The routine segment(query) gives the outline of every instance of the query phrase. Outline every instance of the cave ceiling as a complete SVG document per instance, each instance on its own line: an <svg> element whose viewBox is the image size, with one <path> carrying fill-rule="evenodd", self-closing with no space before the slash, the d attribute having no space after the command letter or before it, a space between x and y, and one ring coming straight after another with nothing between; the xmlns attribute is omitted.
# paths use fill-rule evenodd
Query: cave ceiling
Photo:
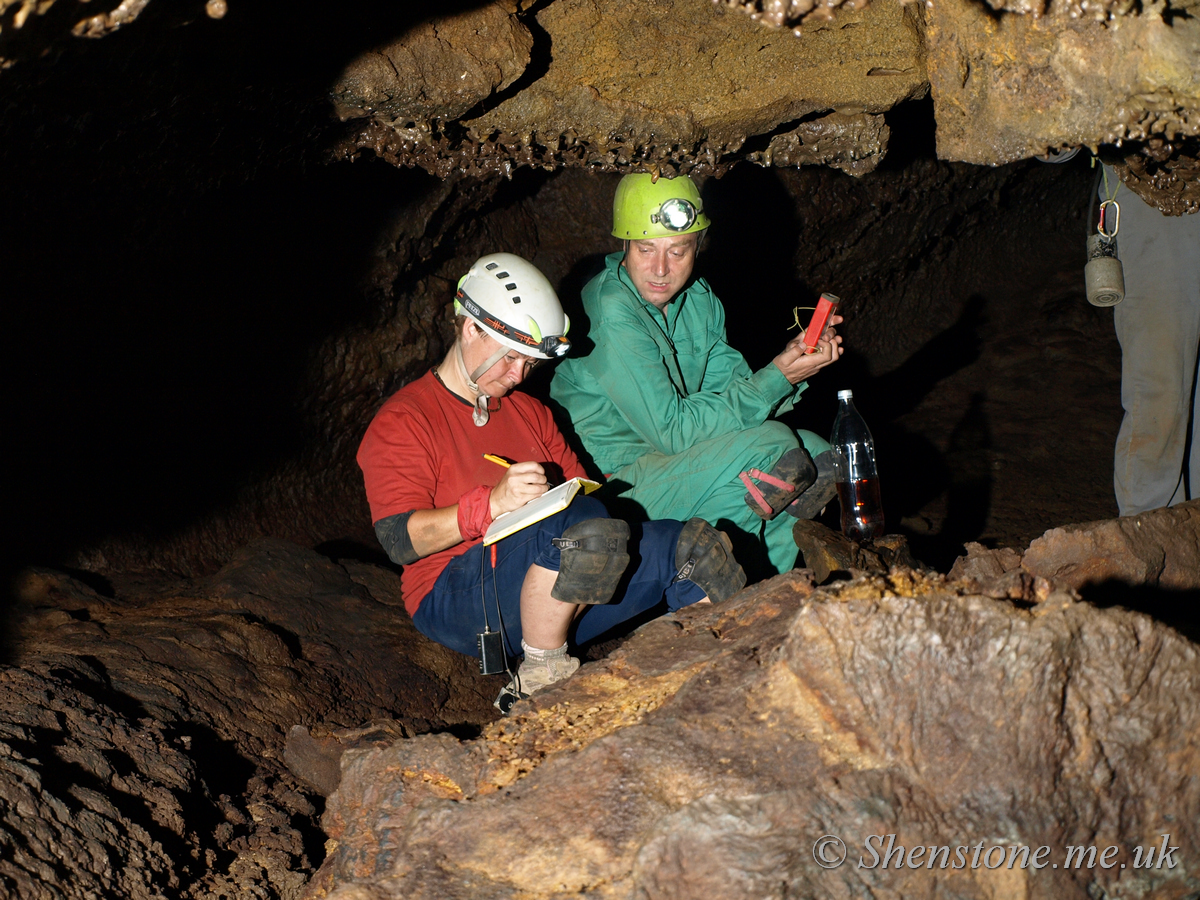
<svg viewBox="0 0 1200 900"><path fill-rule="evenodd" d="M1200 209L1200 171L1195 162L1200 131L1200 0L872 0L494 0L452 4L388 37L384 26L364 39L326 86L333 111L344 124L334 155L345 159L366 149L397 165L418 167L444 178L456 172L509 175L518 166L719 173L737 161L786 166L821 163L858 175L871 171L886 154L891 133L883 114L905 101L931 96L939 158L994 166L1069 147L1112 148L1127 184L1171 214ZM146 25L152 9L166 0L0 0L0 66L10 70L58 43L104 37L119 29L174 27L207 17L235 29L237 6L228 17L226 0L192 1Z"/></svg>

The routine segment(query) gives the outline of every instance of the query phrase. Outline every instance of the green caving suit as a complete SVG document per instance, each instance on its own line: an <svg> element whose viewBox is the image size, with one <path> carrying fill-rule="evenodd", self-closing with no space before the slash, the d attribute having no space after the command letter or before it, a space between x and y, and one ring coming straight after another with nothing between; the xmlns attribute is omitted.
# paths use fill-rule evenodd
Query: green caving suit
<svg viewBox="0 0 1200 900"><path fill-rule="evenodd" d="M779 573L793 569L798 551L792 536L793 517L784 513L765 523L744 502L746 489L738 474L754 467L768 473L782 454L798 444L797 433L769 417L790 410L806 384L791 385L774 363L752 373L743 356L727 343L724 308L703 278L694 282L661 311L641 298L621 263L623 252L608 255L604 271L589 282L581 293L594 348L587 356L567 358L559 364L551 385L551 397L563 408L586 451L621 499L638 502L650 519L700 517L721 528L722 520L764 540L770 562ZM802 430L799 438L814 458L829 447L826 440Z"/></svg>

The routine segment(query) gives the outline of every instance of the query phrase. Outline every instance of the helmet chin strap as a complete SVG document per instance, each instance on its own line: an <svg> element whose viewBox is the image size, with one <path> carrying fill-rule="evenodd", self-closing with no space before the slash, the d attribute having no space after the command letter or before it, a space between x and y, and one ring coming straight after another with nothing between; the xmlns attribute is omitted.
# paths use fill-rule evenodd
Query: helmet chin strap
<svg viewBox="0 0 1200 900"><path fill-rule="evenodd" d="M504 356L510 351L502 345L499 350L483 363L472 373L468 374L463 356L460 341L455 341L455 355L460 373L467 383L468 387L476 396L475 404L472 415L474 424L479 427L486 425L489 419L488 403L491 398L479 388L477 381Z"/></svg>

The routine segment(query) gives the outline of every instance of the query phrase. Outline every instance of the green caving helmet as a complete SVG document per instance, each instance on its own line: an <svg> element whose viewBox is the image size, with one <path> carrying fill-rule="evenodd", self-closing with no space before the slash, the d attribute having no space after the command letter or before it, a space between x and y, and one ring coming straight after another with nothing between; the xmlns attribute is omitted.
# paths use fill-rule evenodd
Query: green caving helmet
<svg viewBox="0 0 1200 900"><path fill-rule="evenodd" d="M699 191L692 179L685 175L672 178L656 177L648 172L624 175L618 185L613 204L613 236L625 240L638 240L681 235L702 231L711 224L704 212Z"/></svg>

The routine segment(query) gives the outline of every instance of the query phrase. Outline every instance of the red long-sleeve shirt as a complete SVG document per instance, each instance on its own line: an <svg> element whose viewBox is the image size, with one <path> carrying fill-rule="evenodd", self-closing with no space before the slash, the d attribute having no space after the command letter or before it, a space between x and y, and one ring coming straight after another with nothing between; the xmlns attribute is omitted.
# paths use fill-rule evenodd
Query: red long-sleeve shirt
<svg viewBox="0 0 1200 900"><path fill-rule="evenodd" d="M519 462L532 461L555 464L565 478L587 475L555 424L549 410L537 400L520 392L504 396L484 427L474 425L471 404L440 383L431 371L400 390L384 403L369 426L356 456L362 470L373 522L408 511L452 507L465 492L479 485L496 486L505 469L482 458L486 452ZM449 561L480 542L476 538L435 553L403 567L402 584L406 609L413 614Z"/></svg>

